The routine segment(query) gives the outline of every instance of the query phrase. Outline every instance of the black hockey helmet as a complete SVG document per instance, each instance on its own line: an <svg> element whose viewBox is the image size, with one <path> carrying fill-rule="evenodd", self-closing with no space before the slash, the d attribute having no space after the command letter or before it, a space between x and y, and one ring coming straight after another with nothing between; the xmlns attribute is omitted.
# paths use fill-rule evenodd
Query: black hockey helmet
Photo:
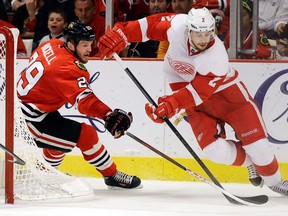
<svg viewBox="0 0 288 216"><path fill-rule="evenodd" d="M77 46L80 40L92 41L95 40L95 34L92 28L88 25L79 20L77 20L77 21L69 23L69 24L64 30L64 37L66 41L66 43L69 41L73 42L75 46Z"/></svg>

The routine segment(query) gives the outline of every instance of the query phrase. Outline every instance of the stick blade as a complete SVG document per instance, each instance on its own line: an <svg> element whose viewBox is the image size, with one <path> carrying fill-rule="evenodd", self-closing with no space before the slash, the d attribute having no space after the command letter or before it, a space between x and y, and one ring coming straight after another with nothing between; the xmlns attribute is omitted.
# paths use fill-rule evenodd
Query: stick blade
<svg viewBox="0 0 288 216"><path fill-rule="evenodd" d="M239 197L239 196L237 197L248 202L259 205L267 203L269 200L268 196L266 195L257 195L259 196L245 197Z"/></svg>
<svg viewBox="0 0 288 216"><path fill-rule="evenodd" d="M266 203L270 200L269 199L267 195L256 195L258 196L245 197L235 196L239 199L243 200L243 202L241 202L230 197L226 196L227 200L232 204L241 205L261 205Z"/></svg>
<svg viewBox="0 0 288 216"><path fill-rule="evenodd" d="M21 165L25 165L26 164L24 160L23 160L14 153L8 149L0 143L0 148L2 149L8 154L13 157L13 160L7 160L10 162Z"/></svg>

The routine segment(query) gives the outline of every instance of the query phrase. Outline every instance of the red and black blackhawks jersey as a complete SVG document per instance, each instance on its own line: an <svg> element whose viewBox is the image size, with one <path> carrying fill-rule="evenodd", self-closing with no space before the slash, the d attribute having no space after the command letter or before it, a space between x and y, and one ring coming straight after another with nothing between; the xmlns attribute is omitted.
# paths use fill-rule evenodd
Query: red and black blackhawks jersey
<svg viewBox="0 0 288 216"><path fill-rule="evenodd" d="M249 59L257 58L258 59L266 59L270 58L271 52L271 48L270 44L266 35L263 31L259 29L258 32L257 45L256 50L258 51L254 54L256 55L242 55L242 58ZM253 37L253 33L252 28L249 33L245 39L243 41L243 50L252 49ZM230 38L230 30L226 35L225 37L224 44L227 50L229 48Z"/></svg>
<svg viewBox="0 0 288 216"><path fill-rule="evenodd" d="M62 107L65 103L69 103L73 105L83 114L94 117L102 118L111 109L95 96L89 84L90 76L85 66L75 57L73 53L66 49L63 41L57 39L53 39L41 45L33 52L30 58L28 67L20 74L20 78L17 84L17 94L22 103L22 109L27 120L40 121L45 117L47 113L55 111Z"/></svg>

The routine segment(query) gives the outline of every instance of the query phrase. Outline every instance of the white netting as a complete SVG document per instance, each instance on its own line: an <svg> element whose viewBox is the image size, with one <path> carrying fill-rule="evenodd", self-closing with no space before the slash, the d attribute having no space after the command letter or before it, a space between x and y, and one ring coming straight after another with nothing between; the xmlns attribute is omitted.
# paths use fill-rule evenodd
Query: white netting
<svg viewBox="0 0 288 216"><path fill-rule="evenodd" d="M14 152L27 163L23 166L15 164L14 169L14 196L16 201L18 197L21 200L38 200L53 199L77 197L89 197L93 196L93 190L87 185L79 179L75 177L67 175L55 169L43 159L41 150L36 145L28 130L21 111L17 98L15 97L14 107ZM5 74L6 66L5 62L6 58L6 43L4 35L0 34L0 116L0 122L1 126L0 139L1 144L5 145ZM0 188L2 188L0 193L3 193L3 188L5 183L4 178L4 167L5 163L4 156L5 156L4 152L0 148ZM10 113L13 110L9 110Z"/></svg>

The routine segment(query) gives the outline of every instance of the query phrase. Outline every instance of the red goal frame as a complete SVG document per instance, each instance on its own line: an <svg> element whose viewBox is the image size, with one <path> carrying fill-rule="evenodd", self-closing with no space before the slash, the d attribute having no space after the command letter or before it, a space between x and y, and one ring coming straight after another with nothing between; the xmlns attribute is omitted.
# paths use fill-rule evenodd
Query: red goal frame
<svg viewBox="0 0 288 216"><path fill-rule="evenodd" d="M14 37L12 31L8 28L3 25L0 29L0 34L3 34L5 38L5 43L6 47L5 52L6 52L5 59L5 71L6 85L5 92L6 96L5 111L5 144L6 148L13 152L14 150L14 90L15 92L14 85L14 75L15 51L14 41L15 43ZM14 163L8 161L13 161L13 157L6 153L5 154L5 203L14 204Z"/></svg>

